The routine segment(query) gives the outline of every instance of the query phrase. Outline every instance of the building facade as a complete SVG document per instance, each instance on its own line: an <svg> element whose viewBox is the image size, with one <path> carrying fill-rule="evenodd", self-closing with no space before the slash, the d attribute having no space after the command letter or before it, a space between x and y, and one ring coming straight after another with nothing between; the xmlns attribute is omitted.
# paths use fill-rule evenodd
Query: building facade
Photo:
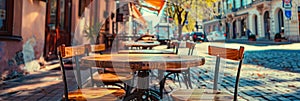
<svg viewBox="0 0 300 101"><path fill-rule="evenodd" d="M91 39L87 37L86 31L88 27L93 26L97 23L101 23L101 27L105 32L109 34L113 33L112 29L114 18L107 19L115 9L115 0L0 0L0 72L1 80L12 78L17 74L26 71L33 71L38 70L46 63L45 60L50 60L56 58L56 47L62 44L66 44L67 46L74 45L80 45L88 43L91 43ZM98 34L99 43L104 43L104 34Z"/></svg>
<svg viewBox="0 0 300 101"><path fill-rule="evenodd" d="M274 38L275 34L283 31L286 38L291 41L300 41L299 32L299 17L298 19L299 13L299 0L292 0L292 15L291 19L287 19L285 15L285 10L282 5L283 5L282 0L220 0L221 4L221 12L220 14L221 18L220 29L227 33L227 37L231 39L246 38L249 34L247 33L248 29L252 34L256 34L257 38L262 38L270 40Z"/></svg>

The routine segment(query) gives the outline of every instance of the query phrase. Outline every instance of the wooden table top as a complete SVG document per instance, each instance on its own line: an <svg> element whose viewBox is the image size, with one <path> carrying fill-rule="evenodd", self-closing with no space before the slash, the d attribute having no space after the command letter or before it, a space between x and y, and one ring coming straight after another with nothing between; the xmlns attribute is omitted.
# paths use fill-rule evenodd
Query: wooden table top
<svg viewBox="0 0 300 101"><path fill-rule="evenodd" d="M140 41L136 42L132 41L128 41L124 43L126 45L124 46L131 47L150 47L159 46L160 44L161 43L157 41L151 42L144 42Z"/></svg>
<svg viewBox="0 0 300 101"><path fill-rule="evenodd" d="M108 54L104 55L96 55L83 57L81 60L82 65L88 66L91 67L98 67L102 68L115 67L113 68L122 67L128 67L136 69L156 69L175 68L185 68L199 66L204 65L205 61L204 57L198 56L190 56L184 55L186 56L181 55L169 54L146 54L148 55L142 54Z"/></svg>
<svg viewBox="0 0 300 101"><path fill-rule="evenodd" d="M169 50L146 50L142 49L144 50L121 50L117 53L122 54L175 54L173 51Z"/></svg>

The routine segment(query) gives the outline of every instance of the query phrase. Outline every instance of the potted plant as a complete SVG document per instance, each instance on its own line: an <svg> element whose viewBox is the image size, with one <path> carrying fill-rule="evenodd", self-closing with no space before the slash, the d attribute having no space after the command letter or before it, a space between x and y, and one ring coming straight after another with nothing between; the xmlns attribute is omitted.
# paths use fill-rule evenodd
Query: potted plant
<svg viewBox="0 0 300 101"><path fill-rule="evenodd" d="M85 26L84 33L86 34L85 37L87 37L88 41L89 39L91 44L95 44L98 36L99 36L100 29L102 25L103 24L97 23L96 24L88 26Z"/></svg>
<svg viewBox="0 0 300 101"><path fill-rule="evenodd" d="M248 40L251 41L256 41L256 35L252 34L248 36Z"/></svg>
<svg viewBox="0 0 300 101"><path fill-rule="evenodd" d="M281 42L281 34L280 33L276 33L274 39L275 42Z"/></svg>

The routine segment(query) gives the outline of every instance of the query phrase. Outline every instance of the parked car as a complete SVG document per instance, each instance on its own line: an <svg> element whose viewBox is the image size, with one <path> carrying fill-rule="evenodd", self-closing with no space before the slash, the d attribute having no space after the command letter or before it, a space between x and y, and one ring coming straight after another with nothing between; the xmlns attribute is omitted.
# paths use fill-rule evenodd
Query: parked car
<svg viewBox="0 0 300 101"><path fill-rule="evenodd" d="M205 33L201 32L192 32L191 35L193 39L194 42L200 42L198 41L203 42L208 42L207 38Z"/></svg>
<svg viewBox="0 0 300 101"><path fill-rule="evenodd" d="M214 32L210 32L207 36L208 41L221 41L226 39L226 34L219 31L212 31Z"/></svg>

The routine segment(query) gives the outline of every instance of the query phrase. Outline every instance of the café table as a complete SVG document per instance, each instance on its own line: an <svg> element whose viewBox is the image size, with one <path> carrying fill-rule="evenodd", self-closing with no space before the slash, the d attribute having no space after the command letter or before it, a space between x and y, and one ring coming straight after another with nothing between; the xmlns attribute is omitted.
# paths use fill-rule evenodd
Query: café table
<svg viewBox="0 0 300 101"><path fill-rule="evenodd" d="M204 57L198 56L177 55L173 54L146 54L148 55L140 54L106 54L104 55L98 55L86 56L81 59L81 64L85 66L91 67L106 68L122 68L127 67L137 71L140 70L147 70L160 69L162 70L168 68L183 68L194 67L204 65L205 61ZM157 98L162 98L162 90L161 88L159 92L151 89L137 89L137 92L133 92L136 94L129 94L133 96L129 96L132 97L137 97L137 99L143 100L148 99L149 96L156 96L154 95L160 96ZM149 81L145 80L147 81L139 81L139 85L143 86L144 87L149 88ZM140 77L144 78L145 76L149 76L149 72L144 72L138 73L138 77ZM164 80L160 80L160 85L161 87L163 83L164 85ZM133 98L128 98L131 99Z"/></svg>
<svg viewBox="0 0 300 101"><path fill-rule="evenodd" d="M169 50L147 50L141 49L143 50L120 50L119 49L118 54L175 54L173 51Z"/></svg>
<svg viewBox="0 0 300 101"><path fill-rule="evenodd" d="M160 42L156 41L136 41L138 42L132 41L127 41L125 42L124 43L125 47L128 47L126 48L131 47L142 47L142 49L149 49L147 48L151 49L156 46L159 46L160 44Z"/></svg>

